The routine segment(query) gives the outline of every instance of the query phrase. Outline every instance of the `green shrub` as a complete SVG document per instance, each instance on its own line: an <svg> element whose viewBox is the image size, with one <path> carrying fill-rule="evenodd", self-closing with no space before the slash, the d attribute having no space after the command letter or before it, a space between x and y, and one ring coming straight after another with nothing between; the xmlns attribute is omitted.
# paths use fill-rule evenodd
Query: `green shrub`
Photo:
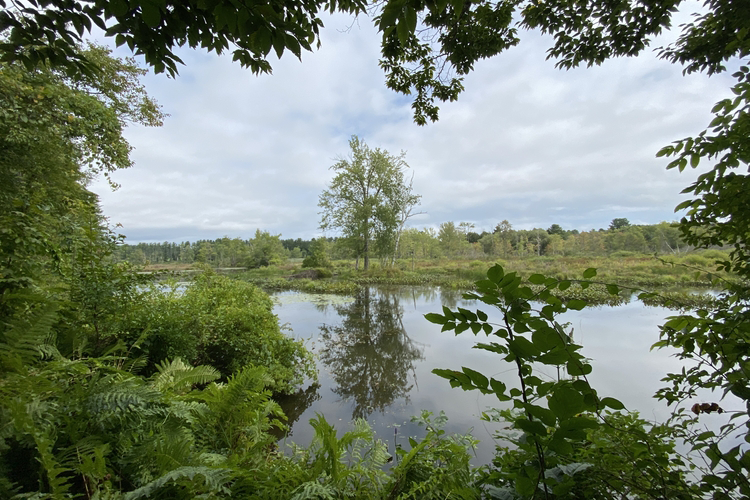
<svg viewBox="0 0 750 500"><path fill-rule="evenodd" d="M303 268L331 268L332 266L331 262L328 257L328 245L326 240L322 238L314 239L310 246L310 254L303 260L302 265Z"/></svg>
<svg viewBox="0 0 750 500"><path fill-rule="evenodd" d="M270 387L277 391L288 391L308 377L315 378L312 356L300 342L281 333L277 318L272 311L273 304L269 296L252 284L207 272L196 277L195 282L182 293L173 288L167 292L155 291L143 317L148 338L143 347L148 351L149 365L153 366L165 359L179 356L195 364L206 364L215 367L225 378L242 368L251 365L264 367L272 380Z"/></svg>

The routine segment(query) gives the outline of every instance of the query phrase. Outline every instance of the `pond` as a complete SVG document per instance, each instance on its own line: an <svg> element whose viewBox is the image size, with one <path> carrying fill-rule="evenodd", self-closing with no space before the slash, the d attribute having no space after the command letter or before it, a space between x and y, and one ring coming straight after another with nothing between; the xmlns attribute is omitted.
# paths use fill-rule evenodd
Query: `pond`
<svg viewBox="0 0 750 500"><path fill-rule="evenodd" d="M309 422L319 412L341 433L349 429L354 418L365 418L392 451L396 442L408 448L408 437L424 435L420 428L409 419L426 409L437 415L442 409L449 418L446 430L453 433L470 433L481 442L476 450L475 465L489 463L494 453L494 434L502 425L479 420L486 409L508 407L493 396L451 388L448 381L430 373L435 368L457 369L466 366L502 381L510 387L517 387L516 367L502 360L499 355L472 348L475 342L487 338L481 333L476 337L469 331L456 336L451 332L440 333L440 327L425 320L424 313L441 311L442 306L481 309L493 316L490 306L462 300L460 292L433 287L369 287L355 297L284 292L275 294L275 312L296 338L303 338L316 355L319 372L319 381L280 401L292 427L284 441L307 445L314 434ZM669 371L680 371L682 364L666 349L650 351L650 346L658 340L658 325L675 312L662 308L645 306L638 301L617 307L593 307L567 313L558 319L571 324L575 340L584 345L583 354L592 359L593 372L588 378L601 397L614 396L649 420L663 421L670 414L665 405L651 397L664 384L659 380ZM545 373L549 377L556 377L557 373Z"/></svg>

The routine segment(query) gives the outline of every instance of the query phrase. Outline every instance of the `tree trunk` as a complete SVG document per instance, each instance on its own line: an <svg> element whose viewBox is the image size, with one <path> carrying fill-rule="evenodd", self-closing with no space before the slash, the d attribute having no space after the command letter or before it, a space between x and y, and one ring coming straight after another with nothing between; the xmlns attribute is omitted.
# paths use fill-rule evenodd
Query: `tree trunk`
<svg viewBox="0 0 750 500"><path fill-rule="evenodd" d="M369 239L366 234L365 236L364 243L364 263L363 268L366 272L369 268Z"/></svg>
<svg viewBox="0 0 750 500"><path fill-rule="evenodd" d="M364 246L363 244L364 262L363 268L366 272L369 268L369 218L366 218L364 224Z"/></svg>

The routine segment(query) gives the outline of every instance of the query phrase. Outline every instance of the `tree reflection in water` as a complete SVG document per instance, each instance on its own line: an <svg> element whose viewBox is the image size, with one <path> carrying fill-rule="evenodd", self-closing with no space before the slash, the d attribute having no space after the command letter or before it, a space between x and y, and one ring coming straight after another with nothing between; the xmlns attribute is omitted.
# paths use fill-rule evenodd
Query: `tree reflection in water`
<svg viewBox="0 0 750 500"><path fill-rule="evenodd" d="M329 369L336 384L332 391L345 400L353 400L355 404L352 418L366 418L375 410L382 412L398 398L405 398L408 403L408 394L415 384L409 382L409 372L414 373L415 361L423 359L423 348L409 337L403 326L403 309L395 293L375 292L365 287L351 303L333 306L343 321L338 326L324 325L320 327L319 341L324 345L320 355L321 362Z"/></svg>
<svg viewBox="0 0 750 500"><path fill-rule="evenodd" d="M299 389L295 394L275 394L273 398L279 405L287 418L284 422L288 428L288 432L275 427L271 429L271 433L275 435L279 439L286 436L291 436L293 425L310 406L316 401L320 400L321 396L319 392L320 384L314 383L304 389Z"/></svg>

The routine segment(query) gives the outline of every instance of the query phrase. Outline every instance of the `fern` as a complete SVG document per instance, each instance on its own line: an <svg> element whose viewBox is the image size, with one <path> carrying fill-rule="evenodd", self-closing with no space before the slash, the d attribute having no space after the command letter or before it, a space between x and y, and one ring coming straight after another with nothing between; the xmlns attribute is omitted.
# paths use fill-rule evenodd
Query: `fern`
<svg viewBox="0 0 750 500"><path fill-rule="evenodd" d="M173 470L137 489L124 495L125 500L135 500L141 498L148 498L153 496L162 488L170 483L176 483L183 480L191 481L191 491L195 492L200 488L197 484L196 476L201 476L207 490L214 493L229 493L227 485L231 478L229 469L219 469L201 466L199 467L181 467Z"/></svg>
<svg viewBox="0 0 750 500"><path fill-rule="evenodd" d="M0 369L5 372L22 373L27 366L32 364L41 357L40 347L46 344L50 337L54 323L57 319L57 303L46 303L37 308L33 309L21 318L15 318L9 322L9 327L2 334L0 338Z"/></svg>
<svg viewBox="0 0 750 500"><path fill-rule="evenodd" d="M312 478L323 477L343 496L360 496L366 493L375 494L382 488L386 478L385 474L381 469L389 457L384 442L374 439L374 433L368 423L362 419L357 419L354 423L354 429L346 433L339 439L335 430L321 414L309 422L316 432L308 452L314 456L310 468Z"/></svg>
<svg viewBox="0 0 750 500"><path fill-rule="evenodd" d="M291 500L336 500L340 498L335 489L328 485L322 484L316 480L312 480L304 483L294 490Z"/></svg>
<svg viewBox="0 0 750 500"><path fill-rule="evenodd" d="M205 384L219 379L221 375L217 370L209 366L202 366L194 367L184 362L178 357L170 362L166 360L157 365L157 373L151 378L151 386L161 391L177 393L184 393L191 389L194 385Z"/></svg>

